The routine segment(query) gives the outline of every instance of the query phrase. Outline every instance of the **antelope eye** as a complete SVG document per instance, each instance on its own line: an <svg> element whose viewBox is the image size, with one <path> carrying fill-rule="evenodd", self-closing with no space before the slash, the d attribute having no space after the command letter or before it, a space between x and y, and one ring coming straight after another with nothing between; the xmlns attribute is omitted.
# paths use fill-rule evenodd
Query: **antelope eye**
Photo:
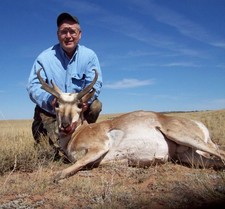
<svg viewBox="0 0 225 209"><path fill-rule="evenodd" d="M81 109L83 105L82 103L78 103L77 107L78 105L78 109L79 107Z"/></svg>
<svg viewBox="0 0 225 209"><path fill-rule="evenodd" d="M57 101L55 104L55 108L58 108L59 107L59 103Z"/></svg>

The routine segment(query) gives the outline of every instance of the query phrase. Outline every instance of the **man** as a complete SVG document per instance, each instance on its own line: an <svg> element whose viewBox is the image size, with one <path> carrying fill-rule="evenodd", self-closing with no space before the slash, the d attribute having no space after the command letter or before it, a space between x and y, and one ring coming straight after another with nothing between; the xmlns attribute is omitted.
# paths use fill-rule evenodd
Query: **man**
<svg viewBox="0 0 225 209"><path fill-rule="evenodd" d="M34 115L34 120L32 126L32 133L37 145L43 137L42 135L50 137L49 138L50 145L57 144L57 128L56 117L54 107L56 101L54 97L42 89L36 74L39 69L42 68L41 75L45 81L49 83L51 80L64 92L79 92L88 85L90 84L94 77L93 69L97 70L99 75L98 79L94 86L96 91L94 96L88 103L83 105L84 117L88 123L95 123L102 108L102 103L97 98L100 93L102 85L102 75L99 62L97 56L94 51L79 44L82 34L80 25L77 17L75 17L67 13L61 13L57 19L57 35L59 43L42 52L35 61L28 80L27 90L31 99L36 105Z"/></svg>

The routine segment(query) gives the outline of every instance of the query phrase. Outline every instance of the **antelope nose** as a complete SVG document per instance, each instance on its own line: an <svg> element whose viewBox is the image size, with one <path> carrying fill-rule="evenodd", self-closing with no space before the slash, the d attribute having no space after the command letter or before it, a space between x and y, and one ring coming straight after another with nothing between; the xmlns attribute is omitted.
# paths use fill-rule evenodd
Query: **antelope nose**
<svg viewBox="0 0 225 209"><path fill-rule="evenodd" d="M66 122L64 122L61 124L63 128L67 128L70 124Z"/></svg>

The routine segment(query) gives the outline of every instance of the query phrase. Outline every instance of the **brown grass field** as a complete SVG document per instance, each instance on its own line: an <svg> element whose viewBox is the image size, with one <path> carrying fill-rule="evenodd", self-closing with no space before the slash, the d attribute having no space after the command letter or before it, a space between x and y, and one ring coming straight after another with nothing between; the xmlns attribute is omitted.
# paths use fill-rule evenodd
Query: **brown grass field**
<svg viewBox="0 0 225 209"><path fill-rule="evenodd" d="M31 132L31 120L19 120L17 121L0 121L0 140L1 144L0 149L0 209L13 208L47 208L68 209L72 208L99 209L129 208L132 209L158 209L213 208L225 208L225 171L209 169L203 168L197 168L189 167L175 163L169 162L165 164L153 165L146 169L129 167L118 164L112 164L98 167L91 170L82 171L61 183L57 184L52 182L52 177L54 172L69 166L61 161L53 161L51 156L48 152L48 148L39 156L33 146L33 140ZM224 110L181 113L169 113L202 121L207 126L211 133L212 140L216 143L225 147L225 108ZM114 115L102 115L99 120L105 120L116 116Z"/></svg>

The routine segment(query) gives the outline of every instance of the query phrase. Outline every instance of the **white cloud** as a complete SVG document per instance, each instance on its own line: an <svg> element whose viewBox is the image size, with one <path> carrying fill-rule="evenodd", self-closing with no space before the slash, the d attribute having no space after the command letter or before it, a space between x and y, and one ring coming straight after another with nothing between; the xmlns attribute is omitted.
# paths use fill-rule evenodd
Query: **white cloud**
<svg viewBox="0 0 225 209"><path fill-rule="evenodd" d="M117 89L134 88L144 86L146 86L154 84L154 80L150 79L146 80L142 80L134 79L125 78L125 79L112 83L106 84L103 86L106 88L113 89Z"/></svg>
<svg viewBox="0 0 225 209"><path fill-rule="evenodd" d="M212 42L211 45L222 48L225 48L225 41L220 41L222 42Z"/></svg>
<svg viewBox="0 0 225 209"><path fill-rule="evenodd" d="M215 66L218 68L222 68L225 69L225 64L222 63Z"/></svg>
<svg viewBox="0 0 225 209"><path fill-rule="evenodd" d="M182 14L180 13L165 7L159 5L159 4L143 0L141 2L136 0L131 1L133 2L138 9L137 10L143 14L152 16L159 22L175 28L179 33L187 37L206 43L212 46L223 48L225 47L225 42L224 38L217 35L211 31L207 30L206 28L199 24L195 22L194 22Z"/></svg>
<svg viewBox="0 0 225 209"><path fill-rule="evenodd" d="M139 49L138 50L128 51L127 56L130 57L137 57L150 56L154 56L158 55L159 57L160 53L155 51L156 52L152 51L154 52L148 51L143 51Z"/></svg>
<svg viewBox="0 0 225 209"><path fill-rule="evenodd" d="M166 67L200 67L200 65L195 64L187 62L171 62L173 63L169 63L161 65L161 66Z"/></svg>

